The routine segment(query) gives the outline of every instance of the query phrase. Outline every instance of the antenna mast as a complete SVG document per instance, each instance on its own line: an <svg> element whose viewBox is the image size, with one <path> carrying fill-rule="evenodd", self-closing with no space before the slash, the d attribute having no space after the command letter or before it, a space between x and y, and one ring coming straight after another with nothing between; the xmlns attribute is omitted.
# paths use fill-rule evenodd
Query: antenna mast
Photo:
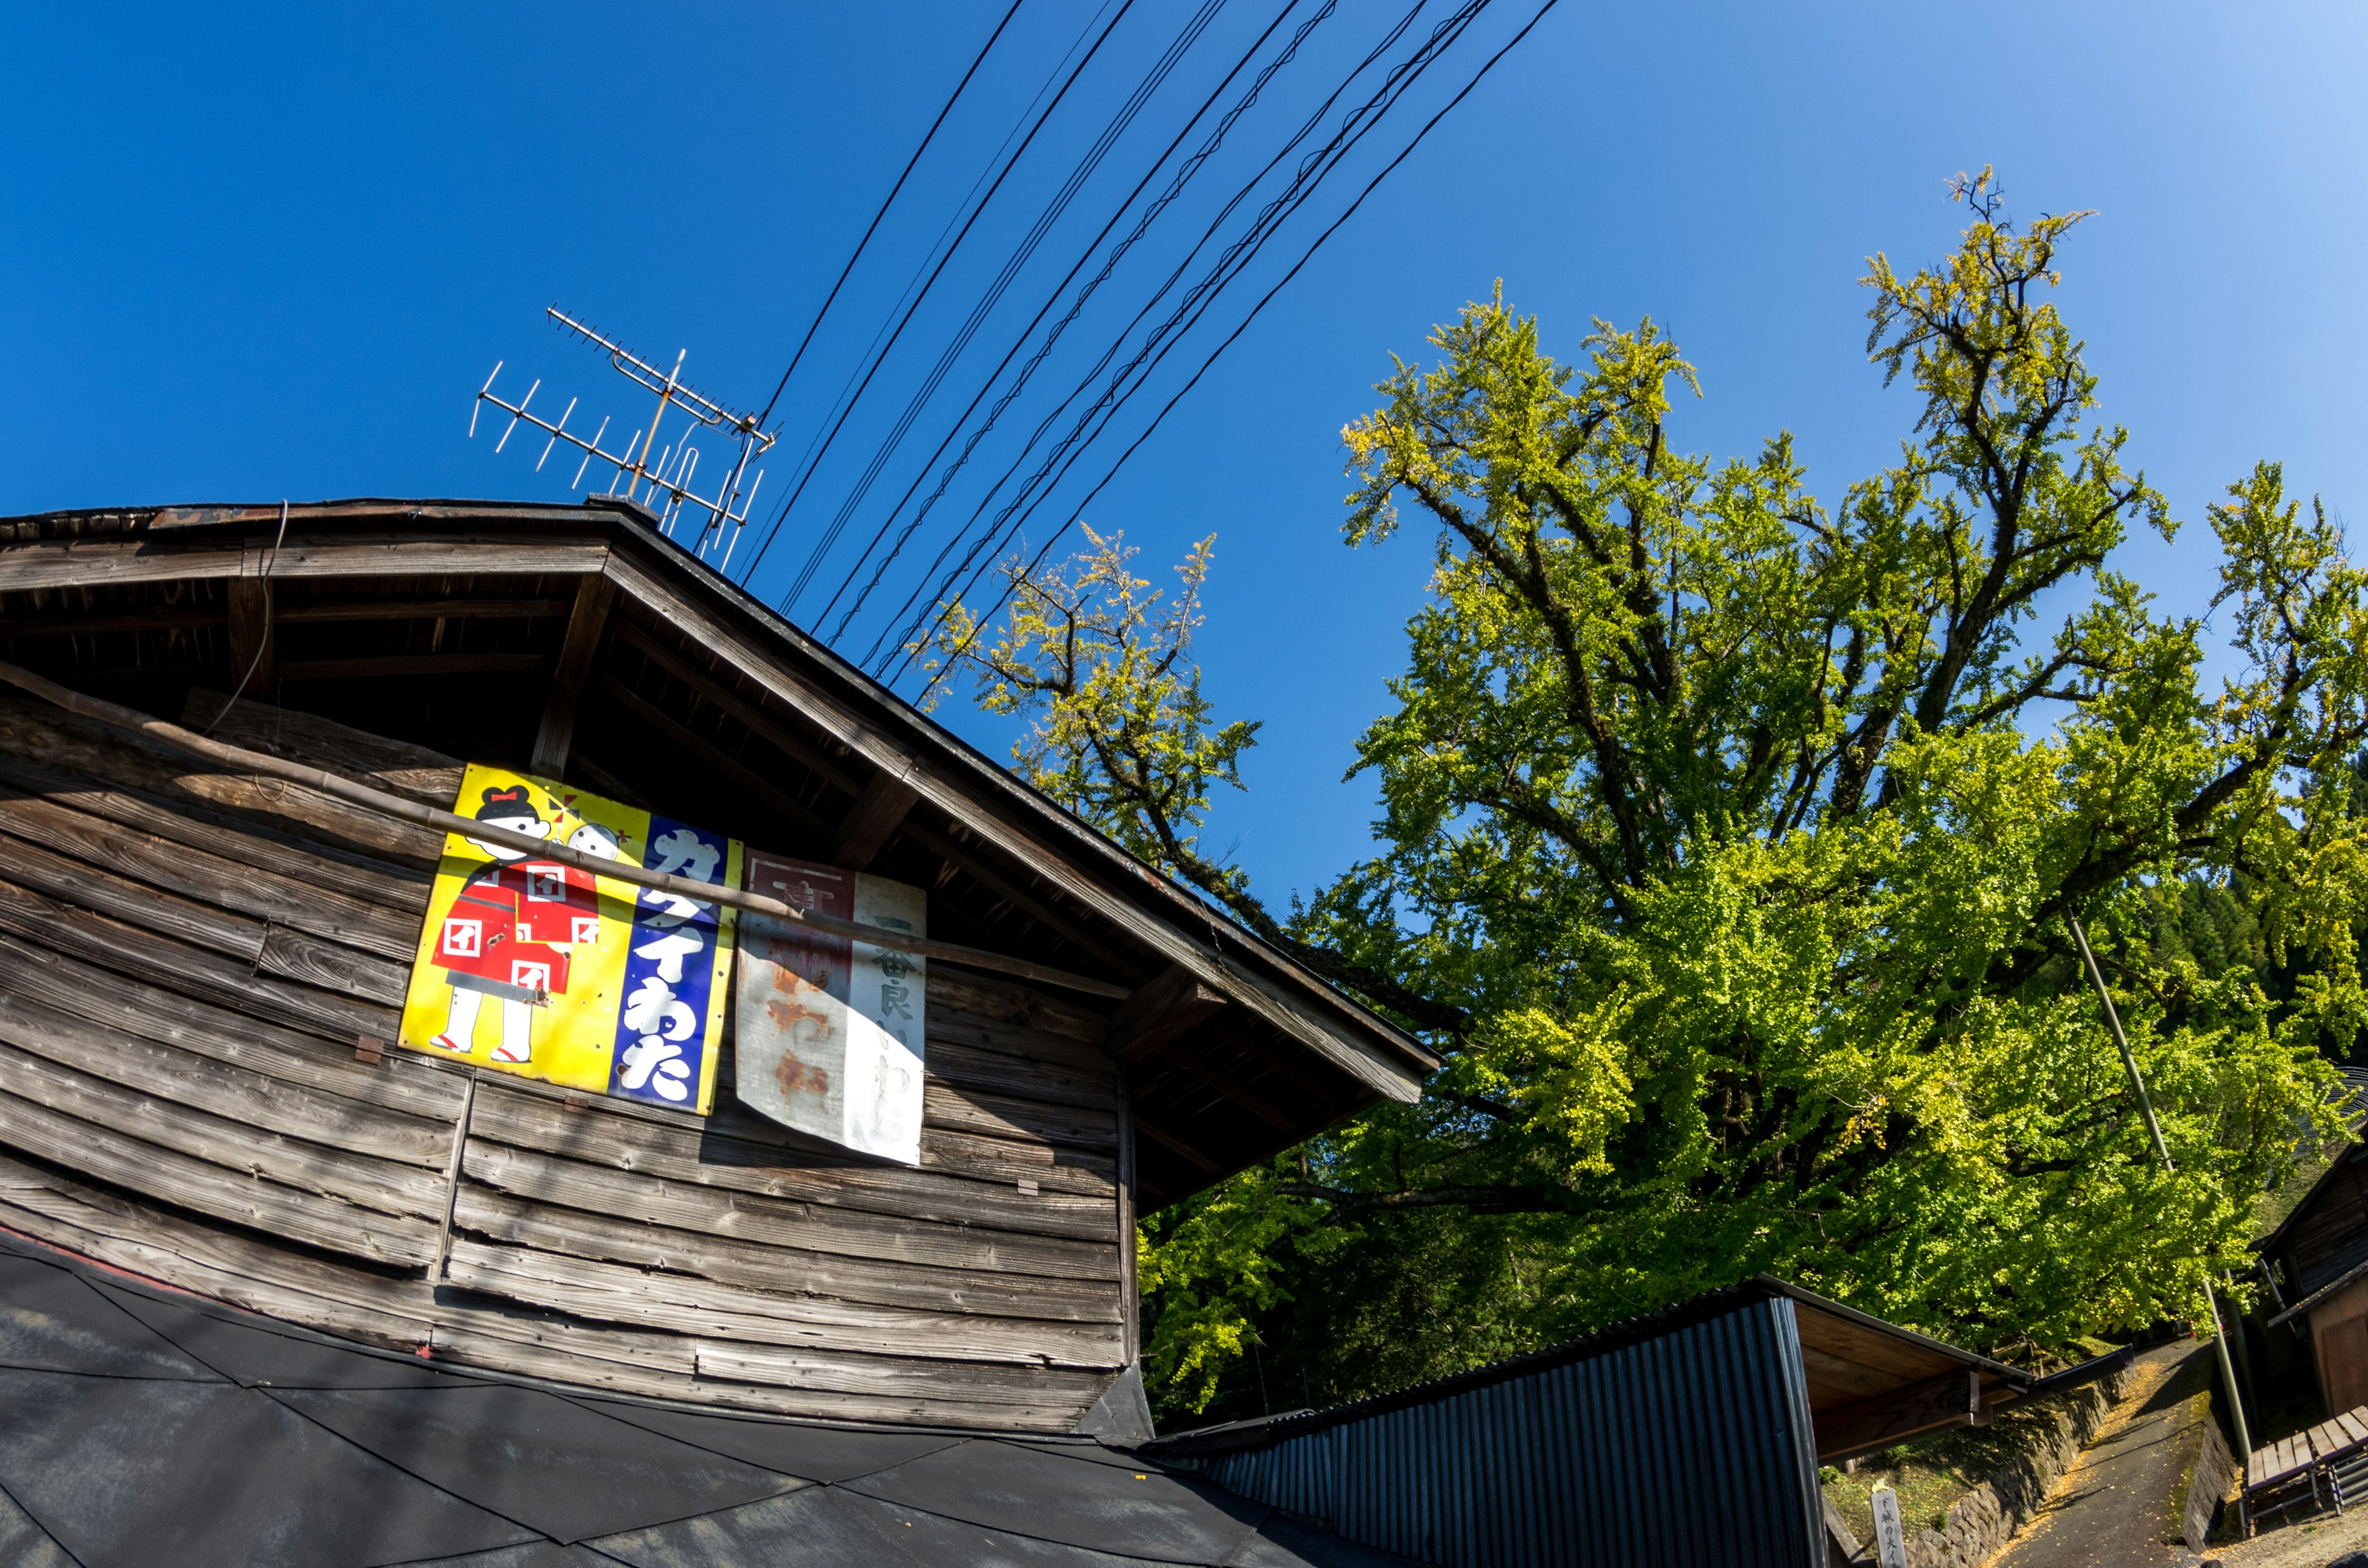
<svg viewBox="0 0 2368 1568"><path fill-rule="evenodd" d="M499 361L472 403L470 436L473 437L483 405L490 403L511 417L495 449L498 454L521 421L547 433L546 449L535 466L538 472L562 440L585 453L570 489L582 485L586 471L596 459L613 468L608 493L639 503L659 517L661 531L672 537L685 505L706 517L692 550L702 559L720 545L719 569L727 565L763 473L748 478L748 464L774 446L776 435L757 428L757 416L734 411L687 387L680 378L687 349L678 352L672 368L665 371L552 305L545 312L556 326L608 352L612 366L631 381L658 395L650 425L634 432L620 456L603 449L607 417L588 439L566 427L579 399L572 399L556 424L529 411L541 380L514 405L491 391L503 366ZM738 443L738 456L729 473L709 498L692 488L700 453L689 442L700 426L726 433ZM681 409L692 424L651 460L670 409Z"/></svg>

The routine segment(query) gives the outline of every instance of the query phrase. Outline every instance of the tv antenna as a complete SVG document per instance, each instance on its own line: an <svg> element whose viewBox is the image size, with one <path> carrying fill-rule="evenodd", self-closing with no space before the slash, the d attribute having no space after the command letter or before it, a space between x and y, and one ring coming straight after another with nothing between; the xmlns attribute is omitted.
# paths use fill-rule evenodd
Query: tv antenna
<svg viewBox="0 0 2368 1568"><path fill-rule="evenodd" d="M619 456L600 446L609 420L605 417L589 439L566 427L579 400L572 398L556 424L529 411L540 378L515 405L491 391L504 363L498 362L472 403L470 435L472 439L483 405L489 403L511 416L495 450L501 451L520 422L547 433L546 448L535 466L538 472L562 440L584 453L570 489L580 487L590 463L598 459L613 470L607 494L636 502L659 517L661 531L672 538L686 506L706 517L691 548L702 559L720 547L719 569L727 565L763 473L760 469L742 491L750 461L774 446L776 434L758 429L757 416L733 410L687 387L680 378L687 349L678 352L672 369L664 371L553 305L545 313L560 328L608 352L612 366L631 381L657 394L657 405L648 426L635 431ZM730 434L740 449L729 474L708 497L693 488L700 451L689 442L701 426ZM679 408L692 423L652 459L670 409Z"/></svg>

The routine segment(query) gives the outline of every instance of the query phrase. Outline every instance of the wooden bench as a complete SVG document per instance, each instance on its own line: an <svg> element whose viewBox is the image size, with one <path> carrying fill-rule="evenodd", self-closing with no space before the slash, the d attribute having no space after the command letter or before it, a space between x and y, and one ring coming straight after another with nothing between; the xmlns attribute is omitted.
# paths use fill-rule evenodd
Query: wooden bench
<svg viewBox="0 0 2368 1568"><path fill-rule="evenodd" d="M2368 1482L2368 1406L2362 1406L2255 1450L2248 1460L2241 1503L2248 1536L2258 1520L2309 1502L2316 1513L2331 1500L2339 1516L2344 1511L2347 1493L2356 1498Z"/></svg>

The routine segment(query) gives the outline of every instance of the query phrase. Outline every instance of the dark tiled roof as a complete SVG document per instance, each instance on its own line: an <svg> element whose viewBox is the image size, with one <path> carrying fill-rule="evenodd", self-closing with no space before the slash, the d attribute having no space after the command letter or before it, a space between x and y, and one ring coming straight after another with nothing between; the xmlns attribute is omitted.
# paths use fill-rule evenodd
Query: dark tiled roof
<svg viewBox="0 0 2368 1568"><path fill-rule="evenodd" d="M1381 1568L1395 1560L1162 1466L1086 1441L773 1421L479 1375L336 1340L87 1265L29 1242L0 1235L0 1562L39 1568L670 1568L744 1563L942 1568L960 1563L1118 1568L1154 1563L1229 1568Z"/></svg>

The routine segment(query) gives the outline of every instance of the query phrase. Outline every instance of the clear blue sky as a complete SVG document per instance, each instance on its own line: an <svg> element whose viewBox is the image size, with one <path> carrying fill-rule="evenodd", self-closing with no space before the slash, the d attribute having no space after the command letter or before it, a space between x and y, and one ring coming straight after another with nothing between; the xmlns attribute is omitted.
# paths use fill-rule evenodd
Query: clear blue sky
<svg viewBox="0 0 2368 1568"><path fill-rule="evenodd" d="M1995 163L2017 210L2099 209L2070 244L2064 302L2140 461L2193 526L2174 547L2132 546L2125 562L2177 608L2201 608L2214 564L2203 506L2261 455L2346 514L2368 493L2363 456L2368 15L2355 5L1608 6L1565 0L1282 293L1087 513L1167 562L1203 532L1219 535L1204 660L1222 710L1267 721L1247 797L1224 801L1215 831L1270 897L1313 887L1366 848L1371 790L1339 782L1357 731L1381 709L1430 558L1421 529L1365 552L1339 543L1340 426L1371 405L1370 382L1495 279L1570 353L1593 316L1668 324L1702 369L1706 399L1680 412L1685 442L1726 456L1790 427L1825 494L1888 460L1912 413L1863 361L1863 258L1878 249L1910 266L1941 254L1959 224L1946 176ZM532 379L630 426L643 406L594 356L541 322L558 300L655 356L688 347L694 382L732 403L762 404L861 227L1004 7L985 2L861 6L31 8L12 15L0 207L0 316L18 367L0 390L8 512L112 504L370 494L561 497L573 467L464 439L470 397L497 358L513 394ZM1141 0L1042 131L833 448L752 586L784 590L954 329L1191 8ZM1101 0L1027 0L790 387L760 519L897 295L1001 142ZM848 522L859 544L1095 230L1280 4L1228 0L1086 182ZM1169 228L1197 227L1404 7L1343 0L1077 325L1008 423L1030 427L1116 330ZM1366 147L1391 153L1533 8L1497 0ZM1327 222L1382 161L1356 155L1308 210ZM1263 260L1210 319L1227 327L1281 269ZM998 751L994 727L951 704L948 721ZM1291 259L1317 225L1301 220L1267 254ZM816 574L835 588L851 548ZM1408 39L1448 12L1431 0Z"/></svg>

